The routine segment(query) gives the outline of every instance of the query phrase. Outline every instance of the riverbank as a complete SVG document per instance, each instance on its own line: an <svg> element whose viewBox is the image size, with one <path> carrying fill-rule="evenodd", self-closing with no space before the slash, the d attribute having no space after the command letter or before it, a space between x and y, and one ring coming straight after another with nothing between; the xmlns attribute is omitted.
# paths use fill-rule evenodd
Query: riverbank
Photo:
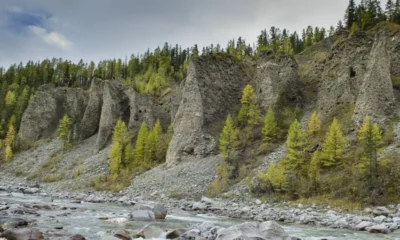
<svg viewBox="0 0 400 240"><path fill-rule="evenodd" d="M155 193L148 195L122 193L94 192L66 192L54 190L47 186L41 186L38 184L29 185L29 184L20 183L0 186L0 191L4 195L21 194L30 195L30 194L57 199L67 199L74 202L107 203L118 204L125 206L151 205L157 203L163 204L168 210L170 214L184 212L200 214L206 214L210 216L226 217L236 219L255 221L261 222L273 220L283 224L297 224L336 229L347 229L357 231L368 231L372 233L390 233L400 228L400 206L389 206L372 208L361 211L353 212L335 211L329 207L309 206L304 206L299 203L296 207L286 203L267 203L257 199L243 197L240 199L212 199L204 197L196 201L195 199L173 199L161 194Z"/></svg>

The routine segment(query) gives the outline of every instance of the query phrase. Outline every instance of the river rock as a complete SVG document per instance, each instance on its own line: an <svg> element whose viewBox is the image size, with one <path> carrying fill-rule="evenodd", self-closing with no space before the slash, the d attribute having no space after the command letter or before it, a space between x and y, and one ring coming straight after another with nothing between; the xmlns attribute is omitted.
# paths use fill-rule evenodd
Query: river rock
<svg viewBox="0 0 400 240"><path fill-rule="evenodd" d="M38 188L26 188L28 189L24 189L23 192L23 193L28 194L35 194L39 192L41 190Z"/></svg>
<svg viewBox="0 0 400 240"><path fill-rule="evenodd" d="M216 240L223 240L246 239L270 240L290 240L290 237L288 235L280 225L273 221L270 221L261 223L255 222L247 222L237 225L230 227L219 232Z"/></svg>
<svg viewBox="0 0 400 240"><path fill-rule="evenodd" d="M179 237L183 234L189 230L186 229L175 229L171 231L166 234L166 239L174 239Z"/></svg>
<svg viewBox="0 0 400 240"><path fill-rule="evenodd" d="M155 219L161 220L166 218L165 217L167 216L168 211L166 207L162 205L158 204L153 207L152 212L153 212L155 216Z"/></svg>
<svg viewBox="0 0 400 240"><path fill-rule="evenodd" d="M89 195L87 198L86 197L84 201L86 202L95 203L104 203L105 201L105 199L100 196L97 196L93 194Z"/></svg>
<svg viewBox="0 0 400 240"><path fill-rule="evenodd" d="M134 238L140 238L140 237L148 239L151 238L156 238L160 237L163 232L163 230L156 226L149 224L148 224L137 232L135 236L134 234Z"/></svg>
<svg viewBox="0 0 400 240"><path fill-rule="evenodd" d="M20 218L16 218L5 216L0 216L0 231L4 231L11 228L14 228L28 225L28 222L25 220Z"/></svg>
<svg viewBox="0 0 400 240"><path fill-rule="evenodd" d="M197 210L205 210L207 209L207 205L205 203L201 202L197 202L193 204L192 210L196 211Z"/></svg>
<svg viewBox="0 0 400 240"><path fill-rule="evenodd" d="M362 231L366 229L368 227L374 226L373 225L373 223L371 222L365 221L363 221L361 222L354 227L355 230Z"/></svg>
<svg viewBox="0 0 400 240"><path fill-rule="evenodd" d="M383 223L386 219L386 217L382 215L376 217L372 220L376 223Z"/></svg>
<svg viewBox="0 0 400 240"><path fill-rule="evenodd" d="M120 230L116 230L114 233L114 236L120 239L125 240L130 240L132 239L130 235L130 232L127 231L122 229L118 229Z"/></svg>
<svg viewBox="0 0 400 240"><path fill-rule="evenodd" d="M380 233L387 234L391 232L389 228L385 225L383 224L379 224L381 225L374 225L370 227L367 227L366 230L371 233Z"/></svg>
<svg viewBox="0 0 400 240"><path fill-rule="evenodd" d="M155 218L155 214L152 211L148 210L135 210L137 211L133 211L130 215L130 218L135 221L153 221L157 218Z"/></svg>
<svg viewBox="0 0 400 240"><path fill-rule="evenodd" d="M112 223L119 224L120 224L124 223L128 221L126 218L115 218L107 220Z"/></svg>
<svg viewBox="0 0 400 240"><path fill-rule="evenodd" d="M68 240L85 240L87 239L83 236L79 234L75 235L74 235L68 238Z"/></svg>
<svg viewBox="0 0 400 240"><path fill-rule="evenodd" d="M10 240L39 240L44 239L44 237L42 233L38 230L33 228L12 228L7 230L3 233L0 236Z"/></svg>
<svg viewBox="0 0 400 240"><path fill-rule="evenodd" d="M388 209L385 207L375 207L377 208L373 209L372 214L375 216L386 216L386 217L388 216L390 212L389 209Z"/></svg>
<svg viewBox="0 0 400 240"><path fill-rule="evenodd" d="M205 222L207 221L204 222L198 226L196 227L202 232L210 231L214 226L215 228L215 224L214 224L210 222Z"/></svg>

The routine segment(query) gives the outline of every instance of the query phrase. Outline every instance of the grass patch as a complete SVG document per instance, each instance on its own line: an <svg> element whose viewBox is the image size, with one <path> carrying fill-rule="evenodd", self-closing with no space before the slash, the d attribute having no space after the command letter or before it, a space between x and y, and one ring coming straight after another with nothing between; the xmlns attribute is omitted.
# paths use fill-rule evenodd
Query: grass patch
<svg viewBox="0 0 400 240"><path fill-rule="evenodd" d="M116 192L120 191L131 184L131 181L134 176L131 171L125 170L124 169L117 177L113 176L101 175L96 176L91 179L90 186L97 191L111 191Z"/></svg>
<svg viewBox="0 0 400 240"><path fill-rule="evenodd" d="M172 192L171 190L168 194L168 197L172 199L180 200L184 198L184 194L178 190L174 190Z"/></svg>
<svg viewBox="0 0 400 240"><path fill-rule="evenodd" d="M74 179L75 179L81 176L83 172L83 167L81 163L76 169L73 175Z"/></svg>

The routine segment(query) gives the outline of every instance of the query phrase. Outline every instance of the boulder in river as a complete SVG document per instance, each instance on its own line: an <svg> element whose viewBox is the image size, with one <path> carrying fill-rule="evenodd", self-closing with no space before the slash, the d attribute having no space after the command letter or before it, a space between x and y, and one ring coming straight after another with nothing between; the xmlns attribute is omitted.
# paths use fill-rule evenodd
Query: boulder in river
<svg viewBox="0 0 400 240"><path fill-rule="evenodd" d="M116 230L114 233L114 236L120 239L125 240L130 240L132 239L130 235L130 232L127 231L122 229L118 229L120 230Z"/></svg>
<svg viewBox="0 0 400 240"><path fill-rule="evenodd" d="M247 222L230 227L219 232L216 240L224 240L245 239L271 240L289 240L291 239L288 235L280 225L273 221L268 221L260 223L256 222Z"/></svg>
<svg viewBox="0 0 400 240"><path fill-rule="evenodd" d="M137 211L133 211L130 215L130 218L135 221L154 221L155 219L155 215L152 211L148 210L135 210Z"/></svg>
<svg viewBox="0 0 400 240"><path fill-rule="evenodd" d="M158 204L154 206L152 210L155 216L155 219L161 220L166 218L165 217L167 216L168 211L166 207L162 205Z"/></svg>
<svg viewBox="0 0 400 240"><path fill-rule="evenodd" d="M28 194L35 194L39 192L41 190L38 188L26 188L28 189L24 189L23 192L23 193Z"/></svg>
<svg viewBox="0 0 400 240"><path fill-rule="evenodd" d="M135 236L134 234L134 238L147 238L145 239L153 238L157 238L161 236L162 233L163 235L163 230L156 226L149 224L148 224L137 232Z"/></svg>
<svg viewBox="0 0 400 240"><path fill-rule="evenodd" d="M368 227L370 227L374 224L371 222L367 221L363 221L361 222L354 227L355 230L362 231L366 229Z"/></svg>
<svg viewBox="0 0 400 240"><path fill-rule="evenodd" d="M44 239L44 237L42 233L38 230L33 228L12 228L7 230L3 233L0 236L1 237L11 240L40 240Z"/></svg>
<svg viewBox="0 0 400 240"><path fill-rule="evenodd" d="M189 230L185 229L175 229L171 231L169 231L166 235L166 239L174 239L179 237L183 234Z"/></svg>
<svg viewBox="0 0 400 240"><path fill-rule="evenodd" d="M19 227L28 225L28 222L25 220L21 218L16 218L5 216L0 216L0 232L7 230L7 229Z"/></svg>
<svg viewBox="0 0 400 240"><path fill-rule="evenodd" d="M79 234L75 235L74 235L68 238L68 240L85 240L87 239L83 236Z"/></svg>
<svg viewBox="0 0 400 240"><path fill-rule="evenodd" d="M389 209L388 209L385 207L375 207L377 208L373 209L372 214L375 216L386 216L386 217L388 216L390 212Z"/></svg>
<svg viewBox="0 0 400 240"><path fill-rule="evenodd" d="M369 227L366 228L367 231L371 233L380 233L387 234L391 232L389 228L385 225L383 224L379 224L381 225L376 225Z"/></svg>

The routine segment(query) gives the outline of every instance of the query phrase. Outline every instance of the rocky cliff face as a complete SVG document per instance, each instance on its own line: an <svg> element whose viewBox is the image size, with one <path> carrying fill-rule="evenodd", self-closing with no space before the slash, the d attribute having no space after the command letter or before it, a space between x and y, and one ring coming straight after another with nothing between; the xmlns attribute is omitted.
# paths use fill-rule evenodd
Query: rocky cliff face
<svg viewBox="0 0 400 240"><path fill-rule="evenodd" d="M115 81L93 81L90 91L75 89L57 88L47 85L40 88L23 116L20 132L24 141L31 142L43 137L50 136L56 129L59 119L66 113L70 115L80 130L79 139L85 139L98 133L95 146L97 151L107 145L116 122L120 117L127 123L132 133L136 133L143 120L151 127L158 117L165 130L172 118L174 133L167 154L166 161L168 166L173 166L186 159L200 158L217 153L218 136L228 113L236 114L239 107L241 94L245 84L250 83L254 88L263 113L270 107L278 111L290 104L303 108L306 117L313 109L320 114L324 123L329 123L335 116L350 130L359 124L366 114L381 122L396 111L396 91L392 83L395 77L400 77L400 40L399 34L390 35L384 31L377 31L373 33L357 33L349 38L347 33L329 38L315 45L296 57L275 56L270 52L263 52L256 62L238 61L224 55L213 55L191 59L189 64L187 77L180 85L176 84L168 89L169 95L163 96L155 102L150 95L136 93L132 88Z"/></svg>
<svg viewBox="0 0 400 240"><path fill-rule="evenodd" d="M274 108L278 107L277 105L281 102L301 102L301 97L300 84L298 74L298 67L296 62L292 57L282 56L278 57L270 52L263 52L260 56L257 66L256 74L254 80L255 89L259 103L264 110L268 109L269 107Z"/></svg>
<svg viewBox="0 0 400 240"><path fill-rule="evenodd" d="M81 89L63 88L56 88L51 85L42 85L37 91L37 93L34 97L23 115L20 128L21 137L24 142L31 143L43 137L49 137L57 128L59 120L64 114L68 114L71 118L72 122L76 123L80 121L84 114L85 108L88 102L88 97L86 92Z"/></svg>
<svg viewBox="0 0 400 240"><path fill-rule="evenodd" d="M217 143L217 137L221 127L221 123L226 117L228 113L232 112L238 104L244 84L248 78L244 73L243 65L231 59L222 59L211 57L206 58L198 58L191 61L188 68L188 75L181 89L180 104L173 122L174 134L168 150L166 159L168 166L172 166L180 162L185 158L196 157L202 157L215 152Z"/></svg>
<svg viewBox="0 0 400 240"><path fill-rule="evenodd" d="M139 94L130 87L122 84L117 81L104 81L94 80L89 91L84 91L80 89L64 88L56 88L50 85L46 85L39 88L31 103L23 115L20 129L21 139L25 144L30 144L39 139L51 136L56 130L60 119L65 113L71 117L75 131L74 138L82 140L86 139L98 133L94 150L98 151L104 147L110 138L115 123L120 118L126 122L133 134L135 134L140 126L141 122L145 121L149 126L153 126L157 118L161 119L161 124L165 128L170 124L170 116L168 112L161 107L154 103L153 98L146 94Z"/></svg>

